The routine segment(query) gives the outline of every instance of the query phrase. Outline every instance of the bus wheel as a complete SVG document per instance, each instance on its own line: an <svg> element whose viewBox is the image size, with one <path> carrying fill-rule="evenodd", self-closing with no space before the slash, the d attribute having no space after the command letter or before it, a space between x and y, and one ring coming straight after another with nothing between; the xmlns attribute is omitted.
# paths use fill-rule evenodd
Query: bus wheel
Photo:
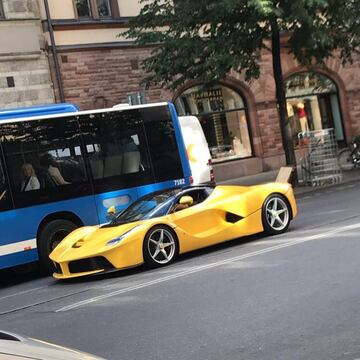
<svg viewBox="0 0 360 360"><path fill-rule="evenodd" d="M61 241L70 233L77 228L77 225L72 222L68 220L58 219L59 220L54 220L46 224L42 229L39 235L38 242L38 248L40 261L45 270L49 272L53 272L54 268L53 264L49 257L50 254Z"/></svg>

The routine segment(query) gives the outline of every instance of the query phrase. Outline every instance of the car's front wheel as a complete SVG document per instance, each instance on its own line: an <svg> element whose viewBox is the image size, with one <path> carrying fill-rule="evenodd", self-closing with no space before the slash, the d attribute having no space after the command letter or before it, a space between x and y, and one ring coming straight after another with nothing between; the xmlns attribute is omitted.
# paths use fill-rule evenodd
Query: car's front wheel
<svg viewBox="0 0 360 360"><path fill-rule="evenodd" d="M279 194L273 194L267 198L263 206L262 213L262 219L264 230L268 235L274 235L282 233L286 231L290 223L291 219L291 210L290 206L288 202L284 197Z"/></svg>
<svg viewBox="0 0 360 360"><path fill-rule="evenodd" d="M178 253L178 247L179 249L177 238L173 231L166 226L158 225L149 230L145 237L143 245L143 252L144 260L147 265L151 267L157 267L166 265L172 262L175 258Z"/></svg>

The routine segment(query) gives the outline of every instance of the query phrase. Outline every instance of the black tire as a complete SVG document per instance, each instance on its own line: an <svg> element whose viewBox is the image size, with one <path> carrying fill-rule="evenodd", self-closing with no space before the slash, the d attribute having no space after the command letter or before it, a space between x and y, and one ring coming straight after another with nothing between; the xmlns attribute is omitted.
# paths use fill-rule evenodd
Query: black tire
<svg viewBox="0 0 360 360"><path fill-rule="evenodd" d="M345 148L338 153L338 160L340 168L344 171L349 171L355 168L356 164L356 162L355 164L352 157L352 153L349 148Z"/></svg>
<svg viewBox="0 0 360 360"><path fill-rule="evenodd" d="M170 228L164 225L157 225L150 229L146 235L143 242L143 255L145 264L149 267L153 268L167 265L174 261L178 254L179 250L179 246L177 237L174 231ZM163 245L169 245L163 248L159 248L154 242L160 242L161 231L163 234ZM154 256L157 250L159 251L157 256ZM166 254L168 258L164 257L164 250Z"/></svg>
<svg viewBox="0 0 360 360"><path fill-rule="evenodd" d="M46 224L42 229L39 235L38 242L38 246L39 256L41 264L45 270L52 273L55 269L53 264L49 257L49 256L52 251L61 240L79 226L70 221L62 219L57 219L59 220L54 220Z"/></svg>
<svg viewBox="0 0 360 360"><path fill-rule="evenodd" d="M292 218L291 207L287 199L283 196L279 194L271 194L265 201L262 208L262 222L265 233L269 235L275 235L280 234L286 232L288 228ZM283 209L286 210L282 213L277 215L280 220L276 220L273 222L275 215L272 211L279 211ZM280 204L273 210L273 204Z"/></svg>

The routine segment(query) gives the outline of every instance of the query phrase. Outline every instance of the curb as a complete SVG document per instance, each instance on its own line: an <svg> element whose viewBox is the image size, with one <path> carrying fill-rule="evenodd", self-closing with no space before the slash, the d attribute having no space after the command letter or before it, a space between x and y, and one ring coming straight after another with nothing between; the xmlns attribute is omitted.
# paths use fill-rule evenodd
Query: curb
<svg viewBox="0 0 360 360"><path fill-rule="evenodd" d="M339 188L345 185L356 183L360 181L360 177L356 179L351 179L335 184L331 184L323 186L315 187L308 187L310 186L303 187L299 186L294 188L294 192L296 196L300 196L306 194L317 192L322 190L333 189Z"/></svg>

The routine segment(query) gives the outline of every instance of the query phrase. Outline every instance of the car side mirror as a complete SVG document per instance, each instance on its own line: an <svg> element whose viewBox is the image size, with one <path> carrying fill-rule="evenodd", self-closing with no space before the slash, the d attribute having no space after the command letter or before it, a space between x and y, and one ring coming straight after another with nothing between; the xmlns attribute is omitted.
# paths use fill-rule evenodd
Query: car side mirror
<svg viewBox="0 0 360 360"><path fill-rule="evenodd" d="M191 206L193 203L193 198L190 196L182 196L179 201L179 204L184 205Z"/></svg>

